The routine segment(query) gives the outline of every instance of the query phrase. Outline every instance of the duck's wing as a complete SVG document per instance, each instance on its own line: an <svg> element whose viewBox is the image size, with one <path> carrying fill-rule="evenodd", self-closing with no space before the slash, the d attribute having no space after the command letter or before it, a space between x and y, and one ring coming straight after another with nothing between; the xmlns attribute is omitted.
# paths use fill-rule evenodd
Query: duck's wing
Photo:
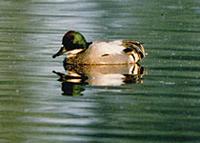
<svg viewBox="0 0 200 143"><path fill-rule="evenodd" d="M123 40L122 43L123 47L125 47L125 49L123 51L126 53L134 53L138 54L140 59L143 59L145 57L145 53L143 45L141 44L144 44L137 41L129 40Z"/></svg>
<svg viewBox="0 0 200 143"><path fill-rule="evenodd" d="M122 52L123 53L127 55L128 55L129 59L129 63L137 63L137 62L145 57L145 53L144 48L142 44L143 43L137 42L139 41L127 40L118 40L110 42L112 46L113 45L116 45L121 48L123 49ZM118 51L120 51L119 48Z"/></svg>

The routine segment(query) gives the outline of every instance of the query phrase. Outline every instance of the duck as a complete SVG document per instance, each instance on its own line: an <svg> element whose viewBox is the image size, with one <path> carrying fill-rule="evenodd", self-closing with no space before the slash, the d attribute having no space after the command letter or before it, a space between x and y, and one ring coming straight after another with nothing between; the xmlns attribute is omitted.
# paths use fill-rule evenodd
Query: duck
<svg viewBox="0 0 200 143"><path fill-rule="evenodd" d="M143 45L143 43L137 41L131 40L121 40L105 41L101 41L87 42L85 38L81 33L76 31L71 30L67 32L63 36L62 40L62 44L63 46L51 57L55 58L64 54L66 55L64 62L68 64L85 65L108 65L127 64L133 64L137 63L145 57L145 51Z"/></svg>

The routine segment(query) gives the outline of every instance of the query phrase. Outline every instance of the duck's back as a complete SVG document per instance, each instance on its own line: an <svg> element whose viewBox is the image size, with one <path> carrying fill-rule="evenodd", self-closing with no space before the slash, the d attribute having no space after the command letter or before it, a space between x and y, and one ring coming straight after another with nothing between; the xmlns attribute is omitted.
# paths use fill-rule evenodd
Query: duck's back
<svg viewBox="0 0 200 143"><path fill-rule="evenodd" d="M92 43L85 51L80 53L77 57L76 59L78 63L83 64L124 64L128 63L128 61L129 57L123 52L124 48L122 45L122 40L115 40L117 41L105 42L97 41Z"/></svg>

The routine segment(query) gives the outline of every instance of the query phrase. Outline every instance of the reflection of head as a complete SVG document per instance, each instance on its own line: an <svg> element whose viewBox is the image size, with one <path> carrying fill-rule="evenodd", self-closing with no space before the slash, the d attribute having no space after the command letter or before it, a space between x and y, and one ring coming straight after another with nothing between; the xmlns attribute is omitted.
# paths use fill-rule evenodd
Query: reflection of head
<svg viewBox="0 0 200 143"><path fill-rule="evenodd" d="M74 83L66 82L62 82L62 87L63 95L74 96L79 96L83 94L81 93L85 90L82 85Z"/></svg>
<svg viewBox="0 0 200 143"><path fill-rule="evenodd" d="M84 90L83 85L87 83L83 81L87 80L86 79L86 77L81 77L81 76L77 74L72 74L75 76L64 74L59 72L53 71L53 73L57 74L59 77L58 82L59 80L62 84L62 88L61 88L63 92L63 95L74 96L78 96L82 95L82 93Z"/></svg>

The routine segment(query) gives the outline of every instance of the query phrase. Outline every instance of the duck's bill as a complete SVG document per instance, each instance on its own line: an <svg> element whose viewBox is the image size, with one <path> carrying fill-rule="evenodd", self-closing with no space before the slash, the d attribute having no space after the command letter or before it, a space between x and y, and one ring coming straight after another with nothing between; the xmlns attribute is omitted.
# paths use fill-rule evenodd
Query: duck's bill
<svg viewBox="0 0 200 143"><path fill-rule="evenodd" d="M64 54L66 51L65 47L61 47L59 51L51 57L54 58L55 58L59 56Z"/></svg>

